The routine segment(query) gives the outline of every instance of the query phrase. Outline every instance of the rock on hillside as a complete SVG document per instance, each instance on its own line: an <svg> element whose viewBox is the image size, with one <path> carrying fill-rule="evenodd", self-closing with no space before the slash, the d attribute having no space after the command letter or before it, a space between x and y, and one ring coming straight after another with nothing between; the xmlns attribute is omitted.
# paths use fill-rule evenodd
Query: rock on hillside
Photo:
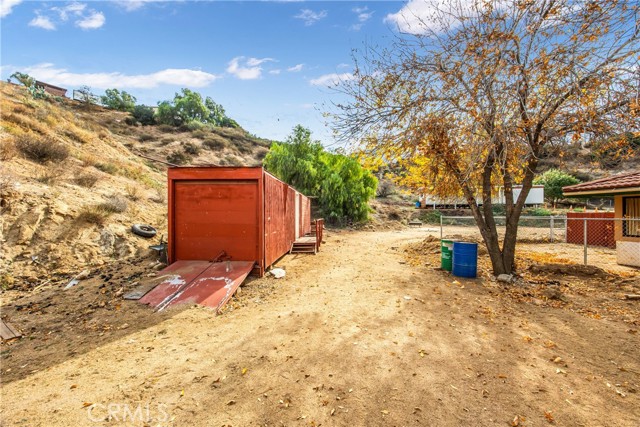
<svg viewBox="0 0 640 427"><path fill-rule="evenodd" d="M248 136L244 130L201 127L127 126L127 114L67 100L35 100L20 86L1 83L0 164L0 288L36 286L48 280L63 281L85 269L136 257L142 259L154 256L147 247L157 242L161 234L166 234L166 178L164 165L144 159L137 154L184 164L258 165L268 151L269 142ZM130 226L135 223L147 223L159 229L157 238L145 239L130 233Z"/></svg>

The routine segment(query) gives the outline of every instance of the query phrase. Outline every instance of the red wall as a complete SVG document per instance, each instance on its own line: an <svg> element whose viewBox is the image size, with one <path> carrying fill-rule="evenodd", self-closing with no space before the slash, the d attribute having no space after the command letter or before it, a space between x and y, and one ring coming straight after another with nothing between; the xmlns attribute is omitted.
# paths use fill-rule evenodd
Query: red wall
<svg viewBox="0 0 640 427"><path fill-rule="evenodd" d="M614 213L610 212L600 213L596 211L591 213L567 213L567 232L566 241L569 243L584 245L584 222L583 218L587 218L587 243L590 246L597 246L615 248L615 225L613 220L598 219L594 220L589 220L588 218L614 218Z"/></svg>

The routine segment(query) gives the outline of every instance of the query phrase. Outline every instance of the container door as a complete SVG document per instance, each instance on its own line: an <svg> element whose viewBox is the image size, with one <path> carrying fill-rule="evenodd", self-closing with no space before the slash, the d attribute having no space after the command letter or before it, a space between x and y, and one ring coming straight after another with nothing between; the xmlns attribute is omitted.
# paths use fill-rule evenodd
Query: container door
<svg viewBox="0 0 640 427"><path fill-rule="evenodd" d="M174 191L174 202L173 247L175 260L212 260L224 250L235 261L259 261L258 188L258 180L234 181L204 181L176 181Z"/></svg>

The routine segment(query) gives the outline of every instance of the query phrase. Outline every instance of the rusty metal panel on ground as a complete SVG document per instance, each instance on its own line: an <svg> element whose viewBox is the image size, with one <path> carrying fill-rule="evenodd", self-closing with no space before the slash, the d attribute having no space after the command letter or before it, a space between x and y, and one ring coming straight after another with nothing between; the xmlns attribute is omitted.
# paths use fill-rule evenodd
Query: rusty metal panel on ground
<svg viewBox="0 0 640 427"><path fill-rule="evenodd" d="M253 268L254 263L250 261L224 261L220 262L188 261L183 260L175 263L161 271L159 278L164 277L162 282L142 298L140 302L154 307L161 311L168 307L189 303L207 306L219 310L232 296Z"/></svg>
<svg viewBox="0 0 640 427"><path fill-rule="evenodd" d="M212 263L205 261L177 261L162 270L156 278L160 282L157 286L141 298L139 300L141 303L148 304L155 307L169 300L171 296L184 286L192 281L204 272Z"/></svg>
<svg viewBox="0 0 640 427"><path fill-rule="evenodd" d="M212 263L201 275L176 292L172 298L165 303L156 307L160 310L180 304L197 304L213 308L217 311L228 301L251 271L255 263L248 261L224 261L222 262Z"/></svg>

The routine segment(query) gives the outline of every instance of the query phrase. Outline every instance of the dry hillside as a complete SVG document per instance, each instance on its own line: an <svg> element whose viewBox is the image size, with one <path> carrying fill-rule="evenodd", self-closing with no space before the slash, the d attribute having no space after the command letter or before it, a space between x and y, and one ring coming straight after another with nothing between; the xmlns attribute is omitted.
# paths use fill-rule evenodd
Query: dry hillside
<svg viewBox="0 0 640 427"><path fill-rule="evenodd" d="M127 114L67 100L35 100L22 87L1 82L0 161L0 202L2 213L0 220L0 286L4 289L15 287L29 288L47 282L63 282L84 269L115 262L131 261L148 263L154 260L148 245L157 243L160 235L166 234L166 181L164 165L144 159L137 154L184 164L258 165L268 151L269 141L251 137L243 129L154 126L131 126L126 123ZM131 233L130 228L133 223L146 223L158 228L158 238L144 239Z"/></svg>

